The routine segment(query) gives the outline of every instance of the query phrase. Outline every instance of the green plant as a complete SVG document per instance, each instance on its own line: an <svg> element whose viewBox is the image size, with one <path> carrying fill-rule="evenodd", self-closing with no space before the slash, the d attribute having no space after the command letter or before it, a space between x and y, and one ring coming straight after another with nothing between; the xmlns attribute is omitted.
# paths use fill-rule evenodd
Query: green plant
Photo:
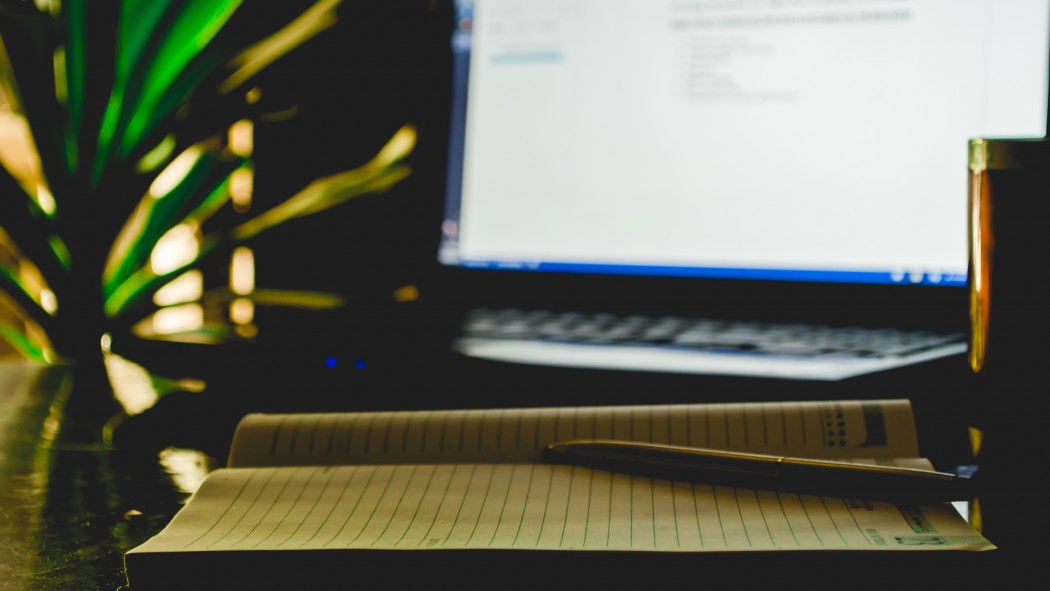
<svg viewBox="0 0 1050 591"><path fill-rule="evenodd" d="M77 365L102 367L103 335L125 335L158 307L153 296L172 280L214 258L229 255L233 247L286 222L322 211L356 196L386 190L410 173L404 161L416 139L409 125L397 132L372 160L356 168L308 182L303 189L275 207L215 227L222 212L231 207L231 183L254 168L251 156L230 143L229 128L286 105L269 105L256 85L268 67L335 23L339 0L265 2L254 0L8 0L0 5L0 84L8 105L0 105L1 124L30 147L23 153L0 153L0 314L0 335L28 359L47 363L72 359ZM165 269L150 264L151 254L164 236L177 226L198 234L198 252ZM22 167L14 159L29 154Z"/></svg>

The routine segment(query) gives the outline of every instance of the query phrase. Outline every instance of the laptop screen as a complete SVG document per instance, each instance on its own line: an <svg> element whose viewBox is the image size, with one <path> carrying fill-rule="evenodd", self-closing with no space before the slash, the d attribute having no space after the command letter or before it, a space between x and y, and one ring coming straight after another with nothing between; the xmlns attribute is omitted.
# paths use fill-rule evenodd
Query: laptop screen
<svg viewBox="0 0 1050 591"><path fill-rule="evenodd" d="M1044 137L1047 127L1050 0L457 0L457 20L452 40L454 69L448 182L439 259L445 265L471 268L873 284L964 285L967 265L966 148L970 137Z"/></svg>

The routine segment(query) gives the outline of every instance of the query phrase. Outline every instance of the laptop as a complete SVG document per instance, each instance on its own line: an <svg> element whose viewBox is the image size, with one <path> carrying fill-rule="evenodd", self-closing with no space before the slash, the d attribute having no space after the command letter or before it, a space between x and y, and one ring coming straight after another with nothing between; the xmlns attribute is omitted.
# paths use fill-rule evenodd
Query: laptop
<svg viewBox="0 0 1050 591"><path fill-rule="evenodd" d="M452 347L463 356L500 362L561 367L835 381L964 354L967 344L967 140L972 137L1045 137L1047 130L1050 41L1050 1L939 0L775 3L702 0L456 0L452 38L453 72L446 196L438 256L445 278L443 299L461 313Z"/></svg>

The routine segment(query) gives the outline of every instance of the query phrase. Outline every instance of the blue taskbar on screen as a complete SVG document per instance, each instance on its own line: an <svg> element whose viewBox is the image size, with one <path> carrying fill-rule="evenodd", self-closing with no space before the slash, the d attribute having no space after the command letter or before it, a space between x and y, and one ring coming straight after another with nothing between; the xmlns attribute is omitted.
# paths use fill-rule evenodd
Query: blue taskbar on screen
<svg viewBox="0 0 1050 591"><path fill-rule="evenodd" d="M855 271L833 270L708 267L561 262L527 262L460 260L454 264L463 268L517 271L652 276L710 278L716 279L767 280L786 281L873 284L900 284L923 285L963 286L967 283L966 273L948 273L909 271Z"/></svg>

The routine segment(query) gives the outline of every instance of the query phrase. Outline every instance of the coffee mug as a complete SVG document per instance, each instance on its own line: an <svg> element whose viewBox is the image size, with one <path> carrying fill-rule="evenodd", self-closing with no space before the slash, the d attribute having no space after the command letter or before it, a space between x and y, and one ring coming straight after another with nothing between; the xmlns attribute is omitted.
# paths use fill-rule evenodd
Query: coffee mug
<svg viewBox="0 0 1050 591"><path fill-rule="evenodd" d="M1050 449L1050 298L1045 279L1050 273L1050 142L1039 139L973 139L969 145L969 244L970 336L968 356L974 378L972 423L982 435L977 474L983 481L981 503L985 533L994 543L1023 548L1039 542L1050 520L1041 506L1046 501L1042 475Z"/></svg>
<svg viewBox="0 0 1050 591"><path fill-rule="evenodd" d="M968 356L971 368L981 381L982 397L993 396L999 390L1005 398L991 403L1008 402L1016 396L1024 397L1048 377L1045 372L1050 366L1050 292L1044 291L1042 278L1048 274L1050 254L1050 142L1039 139L972 139L969 148L969 277L971 334Z"/></svg>

